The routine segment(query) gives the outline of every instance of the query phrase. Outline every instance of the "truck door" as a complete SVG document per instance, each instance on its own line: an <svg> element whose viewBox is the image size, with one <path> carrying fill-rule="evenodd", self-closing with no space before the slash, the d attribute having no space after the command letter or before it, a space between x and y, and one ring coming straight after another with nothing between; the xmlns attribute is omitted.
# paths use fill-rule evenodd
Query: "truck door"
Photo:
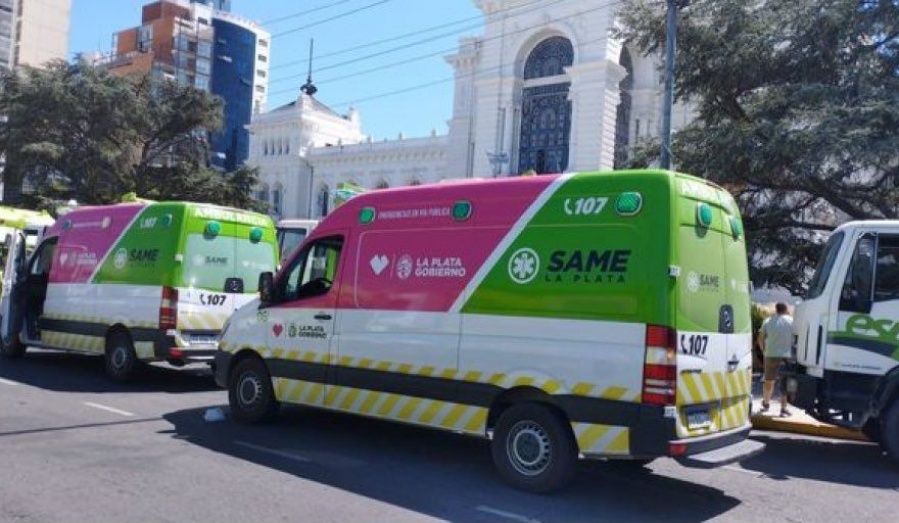
<svg viewBox="0 0 899 523"><path fill-rule="evenodd" d="M316 405L324 404L327 385L331 374L332 348L338 292L337 276L339 272L344 241L342 236L329 236L308 242L278 279L275 290L276 304L267 308L269 328L266 335L272 355L268 363L274 382L276 394L279 400Z"/></svg>
<svg viewBox="0 0 899 523"><path fill-rule="evenodd" d="M858 239L840 290L837 313L832 323L821 359L826 370L873 375L882 375L896 365L899 358L899 345L896 334L899 329L895 327L899 318L899 235L865 232Z"/></svg>
<svg viewBox="0 0 899 523"><path fill-rule="evenodd" d="M802 302L795 307L793 332L796 337L796 356L798 363L806 367L808 375L819 377L823 376L824 353L827 341L827 333L830 328L831 319L835 318L836 298L841 289L842 279L837 273L845 263L837 263L841 258L841 248L845 240L846 232L838 231L830 237L822 253L806 294Z"/></svg>

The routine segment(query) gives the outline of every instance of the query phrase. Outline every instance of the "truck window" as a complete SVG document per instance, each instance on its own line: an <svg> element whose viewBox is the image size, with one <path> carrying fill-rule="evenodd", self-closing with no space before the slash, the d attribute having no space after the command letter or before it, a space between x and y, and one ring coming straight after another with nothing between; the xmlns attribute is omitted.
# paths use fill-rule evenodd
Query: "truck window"
<svg viewBox="0 0 899 523"><path fill-rule="evenodd" d="M841 311L869 313L872 301L876 237L872 234L865 234L858 241L841 291L840 306Z"/></svg>
<svg viewBox="0 0 899 523"><path fill-rule="evenodd" d="M844 232L838 232L830 237L824 248L815 271L813 278L811 279L808 291L806 295L806 299L813 299L818 297L823 293L825 288L844 237Z"/></svg>
<svg viewBox="0 0 899 523"><path fill-rule="evenodd" d="M281 296L284 301L292 301L308 297L320 296L328 293L335 279L343 242L342 238L325 238L307 246L301 254L294 261L282 283Z"/></svg>
<svg viewBox="0 0 899 523"><path fill-rule="evenodd" d="M874 302L879 302L899 299L899 236L895 236L881 235L878 240L877 263L875 271L875 279Z"/></svg>
<svg viewBox="0 0 899 523"><path fill-rule="evenodd" d="M280 247L280 255L282 260L287 260L290 255L300 245L307 235L308 231L304 229L279 229L277 233Z"/></svg>

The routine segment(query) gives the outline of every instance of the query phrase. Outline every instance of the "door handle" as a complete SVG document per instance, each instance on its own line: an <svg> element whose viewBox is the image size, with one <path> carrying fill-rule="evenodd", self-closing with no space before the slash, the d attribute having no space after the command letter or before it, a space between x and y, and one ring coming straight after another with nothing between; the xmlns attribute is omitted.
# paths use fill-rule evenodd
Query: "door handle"
<svg viewBox="0 0 899 523"><path fill-rule="evenodd" d="M314 315L314 319L323 321L330 320L332 319L332 315L324 313L321 313Z"/></svg>

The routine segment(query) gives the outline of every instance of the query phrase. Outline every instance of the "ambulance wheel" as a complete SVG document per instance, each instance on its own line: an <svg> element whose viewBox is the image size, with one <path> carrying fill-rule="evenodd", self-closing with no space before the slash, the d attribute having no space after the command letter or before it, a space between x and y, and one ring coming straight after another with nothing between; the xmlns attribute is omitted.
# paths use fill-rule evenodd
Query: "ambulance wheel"
<svg viewBox="0 0 899 523"><path fill-rule="evenodd" d="M241 361L235 366L230 375L228 388L231 413L235 420L245 423L254 423L271 420L277 412L279 405L275 398L271 377L264 362L257 358L248 358Z"/></svg>
<svg viewBox="0 0 899 523"><path fill-rule="evenodd" d="M131 338L127 333L121 332L113 332L107 339L105 353L105 369L107 373L113 380L123 382L128 380L133 377L138 366L137 356Z"/></svg>
<svg viewBox="0 0 899 523"><path fill-rule="evenodd" d="M27 346L21 342L17 335L11 335L7 340L0 339L0 355L12 359L23 357L27 349Z"/></svg>
<svg viewBox="0 0 899 523"><path fill-rule="evenodd" d="M516 488L533 493L546 493L563 487L572 477L575 472L578 456L577 446L569 425L557 414L545 406L534 403L521 403L508 408L500 417L495 427L491 445L494 464L503 479Z"/></svg>
<svg viewBox="0 0 899 523"><path fill-rule="evenodd" d="M899 397L892 402L884 416L880 443L882 447L893 460L897 464L899 464Z"/></svg>

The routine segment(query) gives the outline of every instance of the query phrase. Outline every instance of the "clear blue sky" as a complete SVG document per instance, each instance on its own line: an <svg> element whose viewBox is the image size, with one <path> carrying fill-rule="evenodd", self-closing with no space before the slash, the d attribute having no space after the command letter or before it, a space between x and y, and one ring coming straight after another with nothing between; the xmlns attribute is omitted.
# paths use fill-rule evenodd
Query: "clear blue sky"
<svg viewBox="0 0 899 523"><path fill-rule="evenodd" d="M268 109L293 101L306 78L309 39L315 38L315 54L313 79L319 89L316 98L343 114L351 104L359 109L364 132L378 139L395 139L401 131L408 137L428 136L433 128L440 134L447 133L446 123L451 116L453 99L453 68L443 59L457 48L459 38L482 34L481 14L471 0L232 0L232 12L260 23L273 34ZM110 52L113 32L140 24L141 8L151 0L72 0L70 53L101 51ZM377 96L430 83L434 85L390 96ZM407 48L372 58L367 56L403 46ZM421 34L399 38L415 31ZM373 45L388 38L394 41ZM285 19L304 12L308 14Z"/></svg>

